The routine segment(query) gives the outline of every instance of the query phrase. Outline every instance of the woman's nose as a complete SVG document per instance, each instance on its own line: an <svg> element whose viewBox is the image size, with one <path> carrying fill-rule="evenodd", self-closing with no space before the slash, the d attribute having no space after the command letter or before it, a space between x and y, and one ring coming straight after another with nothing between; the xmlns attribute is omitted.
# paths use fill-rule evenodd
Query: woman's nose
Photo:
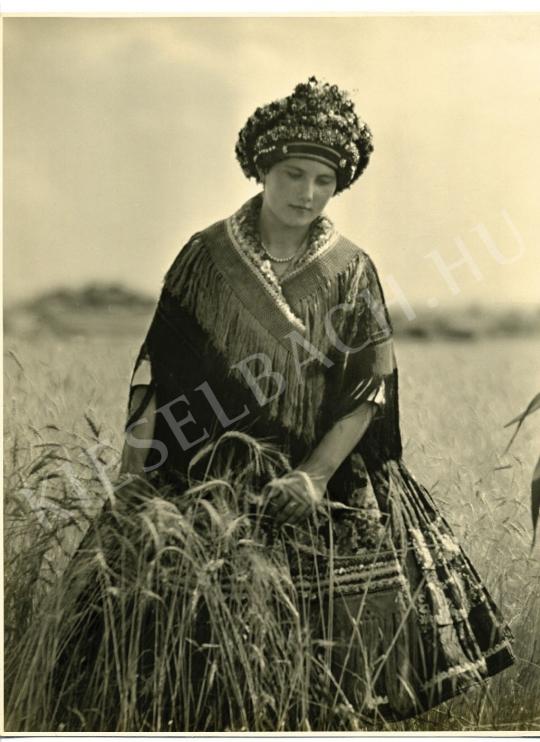
<svg viewBox="0 0 540 742"><path fill-rule="evenodd" d="M310 180L305 180L302 184L301 194L300 195L304 202L309 203L313 200L314 192L314 183Z"/></svg>

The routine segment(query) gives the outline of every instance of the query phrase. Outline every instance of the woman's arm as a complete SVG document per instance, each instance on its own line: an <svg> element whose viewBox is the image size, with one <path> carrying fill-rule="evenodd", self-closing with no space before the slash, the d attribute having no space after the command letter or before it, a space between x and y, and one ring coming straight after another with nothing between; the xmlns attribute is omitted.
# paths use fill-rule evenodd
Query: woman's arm
<svg viewBox="0 0 540 742"><path fill-rule="evenodd" d="M394 372L394 360L391 323L376 269L368 255L364 255L358 266L350 287L352 313L346 315L340 331L349 349L341 376L334 379L333 410L335 422L306 460L270 489L269 509L279 523L289 522L294 523L312 513L324 497L329 480L360 440L376 415L380 403L382 416L386 414L386 381Z"/></svg>
<svg viewBox="0 0 540 742"><path fill-rule="evenodd" d="M337 421L334 425L324 436L306 461L299 465L290 477L290 487L276 489L273 493L271 487L268 494L271 498L269 506L277 525L285 523L295 524L313 512L324 496L329 479L363 436L375 414L378 407L377 403L365 401L352 412ZM303 473L308 477L298 477L298 472Z"/></svg>
<svg viewBox="0 0 540 742"><path fill-rule="evenodd" d="M377 409L377 404L372 402L364 402L355 410L337 421L334 425L325 435L306 461L296 468L307 473L315 482L319 482L326 488L327 483L346 457L361 439L368 427Z"/></svg>
<svg viewBox="0 0 540 742"><path fill-rule="evenodd" d="M122 453L120 469L120 474L127 473L144 476L144 466L153 437L155 425L156 399L154 392L150 398L145 408L141 410L139 419L130 425L125 434L125 441ZM129 413L130 418L134 412L140 406L146 393L146 386L138 386L133 389Z"/></svg>

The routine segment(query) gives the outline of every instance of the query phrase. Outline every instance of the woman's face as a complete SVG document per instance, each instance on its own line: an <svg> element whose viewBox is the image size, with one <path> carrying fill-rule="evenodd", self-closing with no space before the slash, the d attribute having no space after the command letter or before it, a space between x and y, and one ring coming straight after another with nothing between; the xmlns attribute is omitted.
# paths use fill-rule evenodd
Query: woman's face
<svg viewBox="0 0 540 742"><path fill-rule="evenodd" d="M264 202L266 207L270 209L275 217L285 225L293 227L307 226L322 213L328 202L335 192L337 182L335 170L328 165L306 158L296 157L286 159L276 163L264 177Z"/></svg>

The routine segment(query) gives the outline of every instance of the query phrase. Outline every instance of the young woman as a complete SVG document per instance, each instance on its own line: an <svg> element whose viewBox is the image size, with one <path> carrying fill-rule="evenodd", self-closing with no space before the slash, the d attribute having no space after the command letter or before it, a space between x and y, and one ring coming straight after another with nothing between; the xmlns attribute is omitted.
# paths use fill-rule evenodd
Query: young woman
<svg viewBox="0 0 540 742"><path fill-rule="evenodd" d="M509 631L492 600L426 489L414 480L403 461L398 412L398 377L392 343L392 329L375 266L365 251L339 233L324 211L330 199L353 184L366 168L373 148L370 129L357 116L352 102L342 90L311 78L287 97L256 109L241 131L235 150L244 173L262 184L262 190L231 215L193 235L168 270L156 312L138 358L131 382L130 407L122 471L144 475L156 482L185 488L188 466L200 449L232 429L275 444L291 464L279 487L268 482L263 491L276 527L298 526L309 521L323 503L340 503L322 536L329 554L322 582L333 592L333 672L350 704L391 720L418 714L509 666L513 661ZM298 589L310 590L309 578Z"/></svg>

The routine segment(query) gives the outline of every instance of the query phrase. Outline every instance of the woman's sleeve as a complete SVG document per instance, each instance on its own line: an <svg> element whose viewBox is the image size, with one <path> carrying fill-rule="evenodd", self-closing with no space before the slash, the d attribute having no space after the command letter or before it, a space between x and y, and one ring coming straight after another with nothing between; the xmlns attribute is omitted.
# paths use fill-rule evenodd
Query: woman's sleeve
<svg viewBox="0 0 540 742"><path fill-rule="evenodd" d="M138 420L146 408L155 390L155 386L153 378L150 360L145 341L141 347L134 366L129 387L128 402L128 408L125 426L125 432L129 429L132 424ZM133 398L133 394L136 387L143 387L145 391L143 396L135 409L132 408Z"/></svg>
<svg viewBox="0 0 540 742"><path fill-rule="evenodd" d="M360 263L357 271L352 277L348 291L346 320L343 325L342 336L344 341L342 361L337 380L335 415L336 421L353 413L367 401L377 404L376 417L383 415L387 399L387 386L394 369L393 334L391 322L385 303L382 288L374 265L369 256L363 253L363 259Z"/></svg>
<svg viewBox="0 0 540 742"><path fill-rule="evenodd" d="M385 401L385 388L384 381L381 381L378 387L371 392L365 400L376 404L380 408L384 405Z"/></svg>
<svg viewBox="0 0 540 742"><path fill-rule="evenodd" d="M184 326L184 318L178 298L174 294L175 283L185 279L193 269L193 258L196 257L199 246L199 233L195 233L181 249L176 256L164 277L163 284L154 314L134 365L130 383L126 429L140 418L147 406L153 394L164 388L164 384L171 380L179 379L184 366L181 352L171 353L171 345L178 345L180 333L184 342L188 328ZM133 394L136 387L145 387L145 392L136 408L132 410Z"/></svg>
<svg viewBox="0 0 540 742"><path fill-rule="evenodd" d="M147 386L151 384L152 382L151 366L148 358L143 358L134 373L131 382L131 387L133 388L140 385Z"/></svg>

